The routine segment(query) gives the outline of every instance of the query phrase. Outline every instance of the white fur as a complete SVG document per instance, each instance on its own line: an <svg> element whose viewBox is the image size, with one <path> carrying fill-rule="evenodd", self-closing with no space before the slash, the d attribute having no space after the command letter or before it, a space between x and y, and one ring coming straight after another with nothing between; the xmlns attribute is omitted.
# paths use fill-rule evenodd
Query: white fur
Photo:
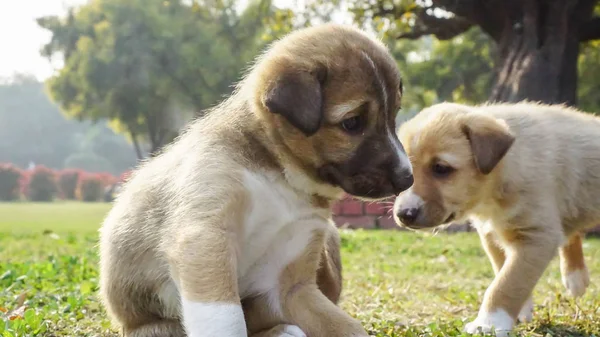
<svg viewBox="0 0 600 337"><path fill-rule="evenodd" d="M343 194L345 192L341 189L332 185L324 184L318 184L312 180L304 173L299 171L299 169L290 166L285 168L284 173L289 184L298 191L302 191L310 195L315 194L334 199L339 199Z"/></svg>
<svg viewBox="0 0 600 337"><path fill-rule="evenodd" d="M400 195L395 201L395 206L394 213L398 213L398 208L401 203L404 208L419 208L423 206L424 202L422 198L418 194L414 193L412 186L406 191L400 194Z"/></svg>
<svg viewBox="0 0 600 337"><path fill-rule="evenodd" d="M459 166L462 163L461 158L460 158L455 155L451 153L442 153L438 155L438 158L445 162L449 165L455 167Z"/></svg>
<svg viewBox="0 0 600 337"><path fill-rule="evenodd" d="M164 306L164 310L165 316L170 317L178 317L180 313L181 309L181 297L178 289L175 282L165 282L160 288L157 295L161 301Z"/></svg>
<svg viewBox="0 0 600 337"><path fill-rule="evenodd" d="M532 298L530 297L523 306L518 316L519 321L523 323L527 323L532 321L533 317L533 314L534 306Z"/></svg>
<svg viewBox="0 0 600 337"><path fill-rule="evenodd" d="M489 334L494 331L497 337L503 337L508 336L508 334L512 329L514 325L514 321L508 313L502 309L499 309L490 313L484 311L480 311L476 319L465 326L465 332L472 334L480 333Z"/></svg>
<svg viewBox="0 0 600 337"><path fill-rule="evenodd" d="M382 94L383 109L381 110L385 111L387 110L388 100L386 89L387 87L380 74L378 70L378 69L373 61L367 53L363 51L362 53L364 57L369 63L369 64L372 68L375 76L377 80L380 87L379 88Z"/></svg>
<svg viewBox="0 0 600 337"><path fill-rule="evenodd" d="M313 235L314 230L328 228L327 215L316 214L315 208L311 205L310 201L303 198L294 190L278 175L262 174L246 172L244 176L244 184L250 194L250 198L253 202L244 224L244 245L238 266L238 271L240 295L244 297L259 294L267 295L270 301L270 309L276 314L280 313L278 284L281 272L288 264L292 262L305 250Z"/></svg>
<svg viewBox="0 0 600 337"><path fill-rule="evenodd" d="M247 332L242 307L238 304L214 302L216 303L202 303L190 301L183 299L182 305L184 324L188 337L217 336L247 337Z"/></svg>
<svg viewBox="0 0 600 337"><path fill-rule="evenodd" d="M329 122L334 123L341 122L342 118L348 113L359 107L365 100L352 100L332 107L328 114Z"/></svg>
<svg viewBox="0 0 600 337"><path fill-rule="evenodd" d="M585 292L587 287L589 284L589 275L587 269L579 269L581 270L576 270L562 276L562 280L563 284L568 291L571 296L576 297L582 296Z"/></svg>
<svg viewBox="0 0 600 337"><path fill-rule="evenodd" d="M408 169L411 174L413 173L412 166L412 165L408 157L401 148L397 139L397 136L392 133L392 131L388 130L387 135L390 142L393 146L401 162L400 167L403 169Z"/></svg>
<svg viewBox="0 0 600 337"><path fill-rule="evenodd" d="M286 325L283 332L278 336L276 337L307 337L305 333L298 327L294 325Z"/></svg>

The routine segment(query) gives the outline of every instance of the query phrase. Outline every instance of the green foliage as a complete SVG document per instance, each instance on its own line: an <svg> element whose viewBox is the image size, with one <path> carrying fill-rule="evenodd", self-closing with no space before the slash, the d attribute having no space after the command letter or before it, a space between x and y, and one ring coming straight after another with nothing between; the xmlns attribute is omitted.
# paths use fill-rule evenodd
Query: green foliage
<svg viewBox="0 0 600 337"><path fill-rule="evenodd" d="M269 1L251 1L243 12L237 13L235 1L197 2L153 0L94 0L69 14L66 18L49 17L39 18L38 23L54 35L41 52L48 57L61 53L65 55L65 67L47 82L49 91L65 113L72 118L96 120L109 119L114 130L127 133L134 142L144 139L150 143L152 153L173 139L185 120L192 115L191 111L200 111L217 103L223 95L231 92L231 86L263 45L280 33L288 31L289 12L275 10Z"/></svg>
<svg viewBox="0 0 600 337"><path fill-rule="evenodd" d="M410 40L385 40L390 44L392 53L397 60L402 74L405 93L403 105L408 112L414 112L432 104L443 101L452 101L470 104L477 104L486 100L494 80L494 46L486 35L477 28L472 28L466 33L451 40L443 41L430 37L424 38L416 41Z"/></svg>
<svg viewBox="0 0 600 337"><path fill-rule="evenodd" d="M582 48L578 64L579 77L578 90L579 106L585 111L600 114L600 95L599 91L600 85L600 40L589 42L582 46Z"/></svg>
<svg viewBox="0 0 600 337"><path fill-rule="evenodd" d="M43 166L37 166L33 171L27 172L26 185L26 195L29 201L39 201L46 202L53 201L58 192L58 188L56 180L55 172Z"/></svg>
<svg viewBox="0 0 600 337"><path fill-rule="evenodd" d="M19 185L22 174L18 168L11 164L0 164L0 201L14 201L19 199L20 195L20 185Z"/></svg>

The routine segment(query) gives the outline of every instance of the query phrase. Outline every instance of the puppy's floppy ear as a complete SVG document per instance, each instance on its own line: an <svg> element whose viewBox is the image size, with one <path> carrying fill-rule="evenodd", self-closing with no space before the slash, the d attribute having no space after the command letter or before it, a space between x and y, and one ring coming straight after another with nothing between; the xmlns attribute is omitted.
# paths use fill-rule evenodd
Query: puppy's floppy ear
<svg viewBox="0 0 600 337"><path fill-rule="evenodd" d="M273 113L279 114L285 118L294 126L308 136L315 134L319 129L324 118L322 84L326 75L323 70L313 72L297 70L291 70L283 73L274 81L264 98L264 105Z"/></svg>
<svg viewBox="0 0 600 337"><path fill-rule="evenodd" d="M510 130L504 121L496 119L493 117L477 113L468 114L462 129L469 141L477 169L483 174L487 175L492 171L508 151L515 141L515 137Z"/></svg>

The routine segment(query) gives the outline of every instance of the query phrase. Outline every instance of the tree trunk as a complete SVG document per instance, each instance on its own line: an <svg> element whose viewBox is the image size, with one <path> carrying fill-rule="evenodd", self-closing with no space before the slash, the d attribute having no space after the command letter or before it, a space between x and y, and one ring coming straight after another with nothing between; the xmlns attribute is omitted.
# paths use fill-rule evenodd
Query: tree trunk
<svg viewBox="0 0 600 337"><path fill-rule="evenodd" d="M132 140L138 161L144 159L140 145L135 132L131 131L131 127L130 130L130 135Z"/></svg>
<svg viewBox="0 0 600 337"><path fill-rule="evenodd" d="M497 78L489 100L503 102L516 102L526 99L550 104L555 103L564 103L574 106L577 102L577 62L579 54L580 32L580 25L589 19L592 13L594 1L586 0L575 1L561 0L522 1L522 13L514 13L508 18L498 41L499 59L497 63Z"/></svg>

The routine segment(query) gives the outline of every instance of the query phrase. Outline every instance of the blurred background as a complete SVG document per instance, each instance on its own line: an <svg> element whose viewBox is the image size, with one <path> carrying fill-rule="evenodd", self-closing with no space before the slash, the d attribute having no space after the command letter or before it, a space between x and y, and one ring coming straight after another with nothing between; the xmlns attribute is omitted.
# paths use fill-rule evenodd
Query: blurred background
<svg viewBox="0 0 600 337"><path fill-rule="evenodd" d="M442 0L436 1L390 0L304 0L205 0L24 0L0 2L0 180L0 200L34 200L79 199L87 201L109 200L131 168L174 139L184 124L228 95L254 57L272 41L293 30L330 21L357 25L383 40L391 49L403 76L405 97L397 121L408 118L425 106L445 100L477 104L487 101L515 101L526 99L574 105L593 113L600 111L600 4L597 0L509 1L487 0Z"/></svg>
<svg viewBox="0 0 600 337"><path fill-rule="evenodd" d="M474 104L495 101L531 100L572 105L594 114L600 112L600 0L239 0L0 0L0 337L118 337L98 299L98 230L120 185L139 161L149 158L175 138L186 123L227 96L255 56L271 42L296 29L331 21L359 26L388 45L403 75L404 97L397 119L400 123L427 106L445 100ZM476 316L480 298L494 276L477 236L469 233L442 235L376 229L398 229L390 215L390 202L364 203L348 197L333 207L337 226L359 230L340 230L344 272L343 309L361 321L371 336L420 336L425 337L462 336L465 319ZM519 336L599 336L600 287L593 281L586 295L575 302L564 295L557 258L536 290L536 321L519 327ZM590 237L583 243L592 281L600 276L600 240ZM471 231L469 224L455 224L447 230Z"/></svg>

